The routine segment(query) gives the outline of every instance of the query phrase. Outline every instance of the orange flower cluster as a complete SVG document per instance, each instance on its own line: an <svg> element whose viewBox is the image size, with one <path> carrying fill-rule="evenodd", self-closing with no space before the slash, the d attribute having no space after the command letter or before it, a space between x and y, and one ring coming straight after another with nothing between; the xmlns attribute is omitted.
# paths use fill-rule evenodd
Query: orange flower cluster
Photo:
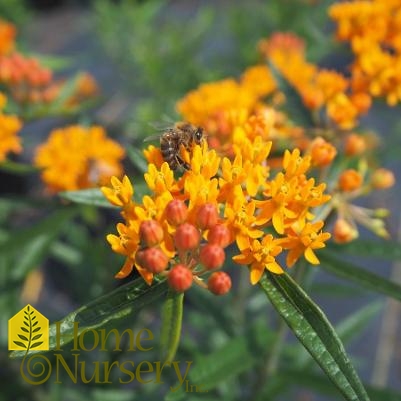
<svg viewBox="0 0 401 401"><path fill-rule="evenodd" d="M6 56L0 57L0 83L5 85L11 96L18 104L49 104L58 98L66 82L54 80L52 71L44 66L34 57L27 57L18 52L14 52ZM75 107L85 100L98 94L99 90L95 80L91 75L85 73L78 76L75 89L71 95L64 102L66 108Z"/></svg>
<svg viewBox="0 0 401 401"><path fill-rule="evenodd" d="M6 97L0 92L0 162L4 161L6 157L9 152L19 153L22 151L21 140L19 136L17 135L22 126L22 122L20 120L17 116L4 114L2 110L4 109L6 102Z"/></svg>
<svg viewBox="0 0 401 401"><path fill-rule="evenodd" d="M47 103L52 101L58 95L58 89L52 81L52 71L40 65L39 61L32 57L26 57L17 52L11 54L0 58L0 83L6 86L9 90L12 97L19 103Z"/></svg>
<svg viewBox="0 0 401 401"><path fill-rule="evenodd" d="M196 90L190 92L177 103L177 109L189 122L206 127L209 145L217 150L219 154L227 156L233 160L238 149L244 147L243 138L253 141L256 135L262 136L263 141L273 140L273 152L277 158L268 160L267 164L272 168L281 168L286 149L300 148L311 159L311 165L321 177L328 177L328 189L334 196L322 213L325 218L332 212L336 212L342 228L347 224L347 235L343 234L344 230L333 229L334 238L340 242L350 241L358 235L357 223L365 226L380 236L387 236L382 218L384 214L376 215L376 211L359 208L350 202L374 189L382 189L390 187L394 182L393 174L386 170L386 184L382 186L375 184L376 167L370 167L370 160L374 146L367 135L350 131L357 123L358 117L369 109L371 101L369 93L362 87L356 87L352 80L336 72L322 69L306 60L305 53L305 45L302 39L291 33L276 33L271 38L260 41L259 48L261 52L296 90L309 110L315 127L303 127L295 126L290 117L278 110L284 100L283 95L277 90L272 71L265 65L248 68L238 81L226 80L202 85ZM342 169L331 168L335 160L343 160ZM148 160L162 164L149 154ZM359 165L358 172L354 166Z"/></svg>
<svg viewBox="0 0 401 401"><path fill-rule="evenodd" d="M351 86L354 91L369 94L374 97L384 97L389 105L396 105L401 99L401 2L397 0L374 0L370 1L350 1L333 4L329 10L329 15L337 24L337 38L341 41L349 41L355 58L351 68Z"/></svg>
<svg viewBox="0 0 401 401"><path fill-rule="evenodd" d="M311 166L311 156L302 157L298 149L286 153L280 170L272 179L266 161L272 145L255 132L251 135L238 129L233 148L233 159L218 156L215 150L210 150L206 142L193 148L189 158L182 149L184 159L188 161L190 168L177 180L166 161L157 167L152 161L160 162L162 158L159 148L150 147L145 153L150 163L144 178L152 195L145 195L140 204L132 201L133 189L127 176L122 181L112 178L112 188L102 188L103 193L111 203L122 208L122 215L126 223L117 224L118 235L110 234L107 238L114 251L126 256L126 263L116 277L126 277L135 267L149 284L155 273L168 275L172 288L184 290L188 287L177 285L174 271L178 271L179 283L187 283L189 275L182 268L190 269L193 282L204 286L202 274L219 269L225 258L221 249L234 241L240 253L233 258L237 263L249 265L251 283L256 284L266 269L276 273L283 273L282 268L276 258L281 253L287 251L287 266L292 266L302 255L312 264L319 263L315 250L324 247L330 234L322 232L323 222L315 219L311 209L327 203L330 197L324 194L325 184L316 185L313 178L308 179L306 174ZM207 287L214 293L224 293L215 283L227 283L225 276L220 274L209 277ZM143 225L145 221L153 221L146 226L160 228L148 229L149 235L145 237Z"/></svg>
<svg viewBox="0 0 401 401"><path fill-rule="evenodd" d="M0 57L9 53L14 49L15 45L15 43L16 29L14 25L10 23L3 20L0 20Z"/></svg>
<svg viewBox="0 0 401 401"><path fill-rule="evenodd" d="M41 176L48 189L52 192L67 190L75 190L104 185L113 176L121 176L123 172L121 161L125 154L123 147L111 139L107 138L106 133L102 127L98 126L84 127L76 125L52 131L47 141L39 146L36 150L34 162L37 167L43 169Z"/></svg>
<svg viewBox="0 0 401 401"><path fill-rule="evenodd" d="M67 81L59 80L54 80L52 71L44 66L37 58L26 56L14 49L15 45L14 41L16 30L12 24L0 21L0 83L5 89L10 97L18 104L23 106L30 105L40 105L44 106L48 105L60 97L61 92L65 87ZM79 75L76 79L76 84L74 90L67 98L60 107L68 111L77 107L84 101L93 97L98 94L99 90L95 80L89 74L85 73Z"/></svg>
<svg viewBox="0 0 401 401"><path fill-rule="evenodd" d="M328 118L337 126L342 129L352 129L356 124L358 117L369 109L371 103L370 98L363 89L352 86L345 76L335 71L322 69L306 60L304 43L300 38L291 33L276 33L269 39L263 39L259 44L259 50L280 72L299 92L302 97L304 104L318 116L324 109Z"/></svg>

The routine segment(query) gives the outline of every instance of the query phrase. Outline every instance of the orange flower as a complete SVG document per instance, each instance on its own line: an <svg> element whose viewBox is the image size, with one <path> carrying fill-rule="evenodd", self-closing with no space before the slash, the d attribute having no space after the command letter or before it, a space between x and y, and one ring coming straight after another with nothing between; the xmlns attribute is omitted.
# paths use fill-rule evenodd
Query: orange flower
<svg viewBox="0 0 401 401"><path fill-rule="evenodd" d="M271 234L268 234L263 237L262 242L256 239L251 242L249 248L242 250L241 254L234 256L233 259L235 262L240 264L249 265L250 271L250 280L252 285L256 284L261 278L265 270L266 269L274 273L279 274L284 272L280 265L276 261L275 257L282 252L282 247L279 245L280 241L274 238Z"/></svg>
<svg viewBox="0 0 401 401"><path fill-rule="evenodd" d="M121 161L125 153L124 149L117 143L107 137L103 127L95 126L87 128L79 126L70 126L65 128L53 130L47 141L37 148L34 160L36 166L43 169L42 174L42 179L50 191L54 192L66 190L74 190L98 186L104 184L114 175L121 176L123 170Z"/></svg>
<svg viewBox="0 0 401 401"><path fill-rule="evenodd" d="M133 187L128 177L125 174L121 182L116 176L111 177L111 182L112 188L106 187L101 187L101 191L110 203L116 206L124 207L126 205L132 203L132 199L134 192Z"/></svg>
<svg viewBox="0 0 401 401"><path fill-rule="evenodd" d="M288 232L287 238L283 239L281 243L282 247L289 250L286 260L288 267L292 267L302 254L309 263L314 264L320 264L319 260L314 252L315 249L319 249L325 247L324 242L328 240L331 236L330 234L321 232L324 222L322 221L318 221L314 223L306 223L303 227L295 223Z"/></svg>
<svg viewBox="0 0 401 401"><path fill-rule="evenodd" d="M326 166L330 164L334 159L337 153L336 148L330 143L326 141L322 138L318 136L311 144L311 156L313 165L320 167Z"/></svg>
<svg viewBox="0 0 401 401"><path fill-rule="evenodd" d="M0 162L4 161L6 157L9 152L18 153L22 152L21 140L19 136L17 135L22 126L22 123L18 117L13 115L8 115L4 114L1 110L5 105L6 101L6 97L0 92Z"/></svg>

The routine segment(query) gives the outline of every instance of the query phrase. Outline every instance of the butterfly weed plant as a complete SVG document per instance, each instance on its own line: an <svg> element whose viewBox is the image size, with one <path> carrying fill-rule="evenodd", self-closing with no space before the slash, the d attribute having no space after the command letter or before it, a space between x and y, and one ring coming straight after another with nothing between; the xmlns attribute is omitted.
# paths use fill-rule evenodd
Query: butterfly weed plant
<svg viewBox="0 0 401 401"><path fill-rule="evenodd" d="M53 232L45 242L50 245L67 222L73 222L78 214L93 229L101 217L92 211L106 206L114 224L104 239L95 239L103 255L119 254L118 263L101 272L103 278L125 282L110 293L101 294L50 326L50 350L57 350L56 331L68 338L79 322L80 332L136 320L140 308L145 311L158 301L164 305L150 321L158 320L160 351L154 358L163 364L171 364L178 356L192 362L186 377L196 390L183 386L161 387L166 400L209 397L264 399L275 399L293 387L304 386L348 400L400 400L398 392L363 384L343 343L361 329L379 310L378 304L369 304L335 328L311 295L316 270L325 270L358 286L401 300L401 285L346 259L349 254L398 259L401 255L386 226L387 209L361 206L359 199L394 186L395 174L378 163L376 135L359 123L377 98L395 107L401 100L399 68L401 28L396 17L401 11L399 3L378 0L367 2L334 3L327 12L336 25L336 38L346 44L353 56L346 75L308 61L307 43L292 32L277 32L257 42L257 63L248 66L239 76L198 84L175 102L180 119L204 130L206 134L200 144L177 146L178 168L164 159L158 143L131 153L130 159L141 174L134 175L121 164L126 149L107 136L103 127L74 125L55 129L35 153L33 164L39 170L47 193L62 199L54 216L43 222L27 239L48 228ZM3 98L12 101L12 110L3 109L1 117L8 140L0 143L4 161L0 167L14 168L7 160L9 152L23 151L17 133L24 120L80 107L86 96L96 93L94 81L72 86L79 91L62 95L63 89L51 83L51 72L35 61L15 53L11 24L4 31L4 53L0 58L0 80L5 78ZM63 254L78 268L85 266L73 249ZM152 386L148 392L138 388L140 396L160 398L159 390ZM361 227L376 236L368 241L360 239ZM295 335L301 347L285 342L289 331ZM11 80L4 71L19 72ZM24 352L14 351L10 357L22 357ZM0 245L4 250L11 240L5 239ZM259 317L269 315L269 324ZM50 247L41 247L42 256Z"/></svg>

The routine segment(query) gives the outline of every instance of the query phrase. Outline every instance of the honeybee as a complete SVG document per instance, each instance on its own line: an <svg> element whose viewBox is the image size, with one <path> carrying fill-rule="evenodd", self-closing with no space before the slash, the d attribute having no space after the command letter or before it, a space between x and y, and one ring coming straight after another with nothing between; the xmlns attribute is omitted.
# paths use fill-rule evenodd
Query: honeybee
<svg viewBox="0 0 401 401"><path fill-rule="evenodd" d="M190 167L180 156L180 148L182 144L186 150L190 151L194 145L201 144L204 136L203 127L198 127L186 122L177 122L171 127L164 131L160 136L160 147L163 158L169 165L172 170L176 170L178 166L179 166L189 171Z"/></svg>

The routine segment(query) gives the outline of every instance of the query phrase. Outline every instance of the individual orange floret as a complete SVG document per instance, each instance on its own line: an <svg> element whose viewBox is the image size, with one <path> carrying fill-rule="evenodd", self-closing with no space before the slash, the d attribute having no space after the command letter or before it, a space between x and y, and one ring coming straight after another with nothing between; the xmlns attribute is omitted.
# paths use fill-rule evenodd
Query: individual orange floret
<svg viewBox="0 0 401 401"><path fill-rule="evenodd" d="M329 165L334 159L337 153L336 149L333 145L322 138L318 137L319 138L314 139L310 146L311 146L310 152L313 166L322 167Z"/></svg>
<svg viewBox="0 0 401 401"><path fill-rule="evenodd" d="M389 170L384 168L379 168L373 172L371 179L371 184L374 189L387 189L391 187L395 184L395 177L392 171Z"/></svg>
<svg viewBox="0 0 401 401"><path fill-rule="evenodd" d="M360 155L364 153L366 149L367 145L365 139L362 135L355 134L351 134L346 137L344 145L344 151L347 156L351 156Z"/></svg>
<svg viewBox="0 0 401 401"><path fill-rule="evenodd" d="M355 108L358 110L359 114L365 114L370 108L372 103L372 99L370 95L368 93L364 92L356 92L358 93L353 93L350 95L350 99Z"/></svg>
<svg viewBox="0 0 401 401"><path fill-rule="evenodd" d="M346 192L350 192L356 190L360 188L363 182L363 179L361 174L355 170L353 169L348 169L341 173L338 181L339 187L342 191Z"/></svg>

